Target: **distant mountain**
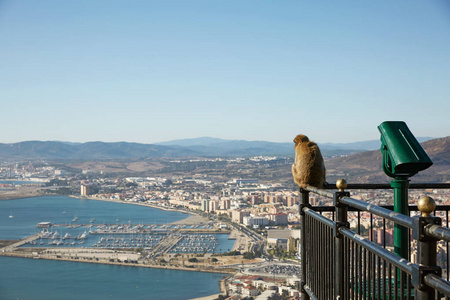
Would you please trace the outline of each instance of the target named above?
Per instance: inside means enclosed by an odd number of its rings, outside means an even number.
[[[261,141],[229,140],[206,137],[201,138],[177,140],[155,144],[146,144],[123,142],[115,142],[111,143],[99,142],[76,143],[53,141],[28,141],[10,144],[0,144],[0,159],[7,160],[62,159],[80,159],[84,160],[140,158],[151,157],[174,157],[211,156],[215,157],[258,156],[262,155],[275,156],[294,156],[294,142],[280,143]],[[367,141],[365,142],[335,144],[329,143],[319,144],[324,157],[346,156],[368,150],[378,149],[380,141]]]
[[[121,142],[108,143],[102,142],[92,142],[77,144],[76,143],[70,144],[63,142],[41,141],[28,141],[24,142],[9,144],[0,144],[0,159],[7,160],[60,159],[82,159],[86,160],[101,159],[115,159],[132,158],[155,157],[170,157],[193,156],[198,156],[202,153],[188,149],[175,146],[164,146],[160,145],[144,144]]]
[[[184,139],[180,139],[163,142],[158,143],[154,143],[157,145],[174,146],[174,145],[179,146],[183,146],[187,147],[192,146],[206,146],[217,145],[217,144],[230,142],[232,140],[227,140],[223,139],[208,137],[199,137],[201,138]]]
[[[293,155],[294,151],[294,142],[280,143],[261,141],[229,140],[207,137],[200,138],[175,140],[159,143],[156,145],[165,145],[186,147],[194,151],[199,151],[207,155],[232,156],[247,155]],[[323,155],[327,157],[349,155],[365,151],[379,149],[381,144],[380,140],[372,140],[368,141],[348,143],[318,143]],[[432,139],[429,137],[419,137],[417,141],[421,142]]]

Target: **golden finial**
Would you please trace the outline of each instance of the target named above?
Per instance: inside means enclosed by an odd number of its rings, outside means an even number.
[[[421,210],[422,214],[422,217],[429,217],[432,211],[433,212],[434,211],[436,207],[436,203],[435,202],[432,198],[427,196],[424,196],[420,198],[417,205],[420,212]]]
[[[346,180],[342,179],[339,179],[338,181],[337,179],[336,186],[339,190],[340,191],[342,192],[343,191],[347,188],[347,184]]]

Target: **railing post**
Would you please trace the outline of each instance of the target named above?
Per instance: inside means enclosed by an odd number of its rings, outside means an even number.
[[[437,251],[436,247],[437,241],[435,238],[427,236],[426,231],[426,227],[431,224],[441,225],[441,218],[432,216],[429,215],[434,210],[436,206],[433,199],[429,197],[423,197],[419,200],[418,207],[422,214],[422,216],[417,216],[413,218],[413,223],[412,232],[413,238],[417,240],[417,256],[416,267],[413,268],[412,277],[412,283],[415,289],[415,299],[420,300],[432,300],[435,296],[435,292],[433,288],[427,286],[424,282],[424,277],[431,273],[441,276],[441,270],[437,265]]]
[[[339,190],[334,193],[333,205],[335,206],[336,216],[336,220],[334,223],[335,256],[335,299],[345,299],[345,293],[344,286],[346,278],[344,278],[344,271],[345,265],[344,254],[344,240],[342,234],[340,234],[339,229],[341,227],[345,227],[349,228],[349,224],[347,220],[348,206],[340,202],[341,197],[347,196],[348,197],[350,196],[349,192],[345,192],[344,190],[347,186],[345,180],[340,179],[336,184]]]
[[[307,269],[306,265],[307,261],[305,248],[306,250],[306,230],[307,230],[306,226],[305,213],[303,212],[303,208],[310,207],[309,200],[309,191],[300,188],[301,201],[299,207],[299,213],[301,217],[301,238],[300,249],[301,269],[300,284],[301,300],[309,300],[310,298],[306,292],[304,288],[306,284]]]

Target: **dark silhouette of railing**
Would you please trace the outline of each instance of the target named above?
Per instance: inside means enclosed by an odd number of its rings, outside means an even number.
[[[390,185],[376,184],[368,184],[348,185],[344,183],[338,185],[339,191],[331,191],[315,188],[310,186],[300,189],[301,197],[300,209],[301,221],[301,280],[300,287],[303,299],[442,299],[450,299],[450,292],[448,254],[450,238],[450,231],[448,227],[450,206],[433,206],[432,198],[423,198],[422,205],[409,207],[412,215],[419,211],[423,215],[409,216],[394,212],[391,206],[379,206],[351,198],[347,189],[391,189]],[[390,251],[391,244],[386,237],[389,225],[392,229],[394,223],[409,228],[411,242],[407,245],[409,255],[407,259],[401,257]],[[314,193],[326,198],[333,199],[333,205],[317,207],[309,204],[309,193]],[[449,189],[450,184],[411,184],[409,189],[422,189],[426,188]],[[365,212],[370,213],[370,226],[368,231],[361,233],[360,214]],[[446,254],[440,267],[437,261],[437,244],[440,240],[445,244]],[[358,221],[356,228],[350,228],[349,218],[355,217]],[[376,228],[373,223],[374,216],[381,219],[381,229]],[[442,218],[435,216],[445,214],[446,227],[441,226]],[[383,237],[375,239],[375,230],[383,233]],[[326,188],[336,188],[336,186],[329,186]],[[434,211],[434,216],[429,214]]]

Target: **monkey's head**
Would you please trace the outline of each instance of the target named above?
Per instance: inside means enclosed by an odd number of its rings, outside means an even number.
[[[301,135],[297,135],[294,140],[293,140],[296,145],[300,143],[307,142],[309,141],[308,137],[304,135],[299,134]]]

